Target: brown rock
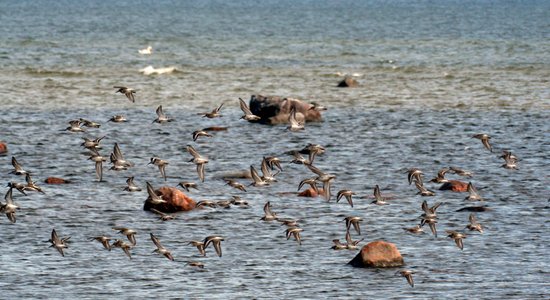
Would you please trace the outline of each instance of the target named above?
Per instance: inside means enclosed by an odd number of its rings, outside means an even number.
[[[467,183],[456,180],[448,180],[450,181],[445,183],[438,189],[441,190],[449,190],[455,192],[466,192],[468,184]]]
[[[181,211],[189,211],[195,208],[196,202],[189,197],[181,191],[173,187],[164,186],[154,191],[159,195],[166,201],[165,203],[153,204],[147,200],[144,204],[144,210],[148,211],[154,208],[162,212],[171,213]]]
[[[322,189],[318,189],[319,193],[318,193],[311,187],[303,191],[298,194],[299,197],[318,197],[320,192],[321,196],[324,192],[324,190]]]
[[[8,151],[6,143],[2,142],[0,142],[0,155],[6,154]]]
[[[361,251],[348,263],[354,267],[373,267],[377,268],[394,267],[398,267],[404,265],[404,261],[400,253],[395,244],[383,241],[373,241],[362,247]]]
[[[358,82],[353,78],[348,76],[338,83],[337,87],[356,87],[358,86]]]
[[[45,181],[46,184],[66,184],[71,183],[69,182],[71,181],[60,178],[54,177],[48,177]]]
[[[292,106],[296,108],[296,117],[299,121],[304,120],[307,122],[320,122],[322,119],[320,111],[314,109],[310,109],[314,106],[297,99],[276,97],[277,96],[272,96],[252,95],[249,104],[252,113],[260,117],[261,117],[260,123],[269,124],[278,124],[287,123]]]

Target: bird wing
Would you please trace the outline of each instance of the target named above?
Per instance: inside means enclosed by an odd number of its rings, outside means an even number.
[[[155,245],[158,249],[162,249],[164,247],[161,244],[159,239],[152,233],[150,233],[151,240],[152,240]]]
[[[157,197],[157,195],[152,185],[148,182],[146,182],[147,186],[147,190],[148,194],[151,198],[153,198]]]
[[[247,115],[251,115],[253,114],[243,99],[239,98],[240,108],[246,116]]]
[[[6,194],[4,198],[6,200],[7,204],[13,204],[13,199],[12,195],[13,191],[12,193],[13,188],[10,188]]]
[[[190,145],[189,144],[186,148],[189,153],[195,158],[199,158],[202,156]]]

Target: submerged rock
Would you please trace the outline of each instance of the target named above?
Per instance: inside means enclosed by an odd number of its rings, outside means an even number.
[[[395,244],[384,241],[373,241],[362,247],[361,251],[348,263],[354,267],[372,267],[376,268],[397,267],[404,265],[404,261],[400,253]]]
[[[148,211],[154,208],[162,212],[169,213],[177,212],[182,211],[189,211],[195,208],[196,202],[189,197],[181,191],[173,187],[164,186],[154,191],[159,195],[167,202],[164,203],[154,204],[149,201],[150,197],[145,201],[144,206],[144,210]]]
[[[449,190],[455,192],[466,192],[467,190],[468,183],[456,180],[448,180],[450,181],[445,183],[438,189],[441,190]]]
[[[484,212],[492,210],[488,207],[482,206],[474,206],[472,207],[464,207],[457,210],[457,212],[461,212],[465,211],[472,212]]]
[[[69,182],[71,181],[56,177],[49,177],[45,179],[45,183],[48,184],[66,184],[71,183]]]
[[[298,121],[304,120],[307,122],[318,122],[322,121],[322,117],[320,111],[313,109],[313,105],[309,104],[297,99],[277,97],[278,96],[272,96],[252,95],[249,104],[251,112],[261,118],[258,122],[266,124],[280,124],[288,122],[289,115],[292,107],[296,107],[296,117]]]
[[[299,197],[318,197],[318,196],[323,194],[324,192],[324,190],[320,188],[318,190],[319,193],[318,193],[311,187],[303,191],[298,194]]]

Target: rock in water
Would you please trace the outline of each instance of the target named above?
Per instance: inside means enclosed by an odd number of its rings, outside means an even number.
[[[400,253],[395,244],[383,241],[373,241],[362,247],[361,251],[348,263],[354,267],[372,267],[377,268],[398,267],[404,265],[404,261]]]
[[[356,87],[358,86],[358,82],[353,78],[348,76],[338,83],[337,87]]]
[[[0,155],[7,154],[8,151],[6,143],[2,142],[0,142]]]
[[[317,110],[311,108],[314,106],[297,99],[276,97],[277,96],[272,96],[252,95],[249,104],[251,112],[261,118],[259,122],[266,124],[282,124],[288,122],[289,115],[292,107],[296,107],[296,116],[299,121],[304,120],[307,122],[318,122],[322,121],[321,113]]]
[[[144,206],[144,210],[148,211],[154,208],[162,212],[169,213],[177,212],[182,211],[189,211],[195,208],[196,202],[189,197],[181,191],[173,187],[164,186],[154,191],[159,195],[166,201],[165,203],[155,204],[151,203],[149,198],[145,201]]]
[[[466,192],[467,190],[468,183],[456,180],[448,180],[450,181],[445,183],[438,189],[441,190],[449,190],[455,192]]]
[[[54,177],[48,177],[45,181],[46,184],[64,184],[71,183],[69,182],[71,181],[60,178]]]

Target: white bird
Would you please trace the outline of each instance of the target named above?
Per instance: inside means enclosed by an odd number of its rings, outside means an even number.
[[[149,46],[146,48],[138,50],[139,54],[145,55],[149,55],[152,54],[152,48],[153,47]]]

